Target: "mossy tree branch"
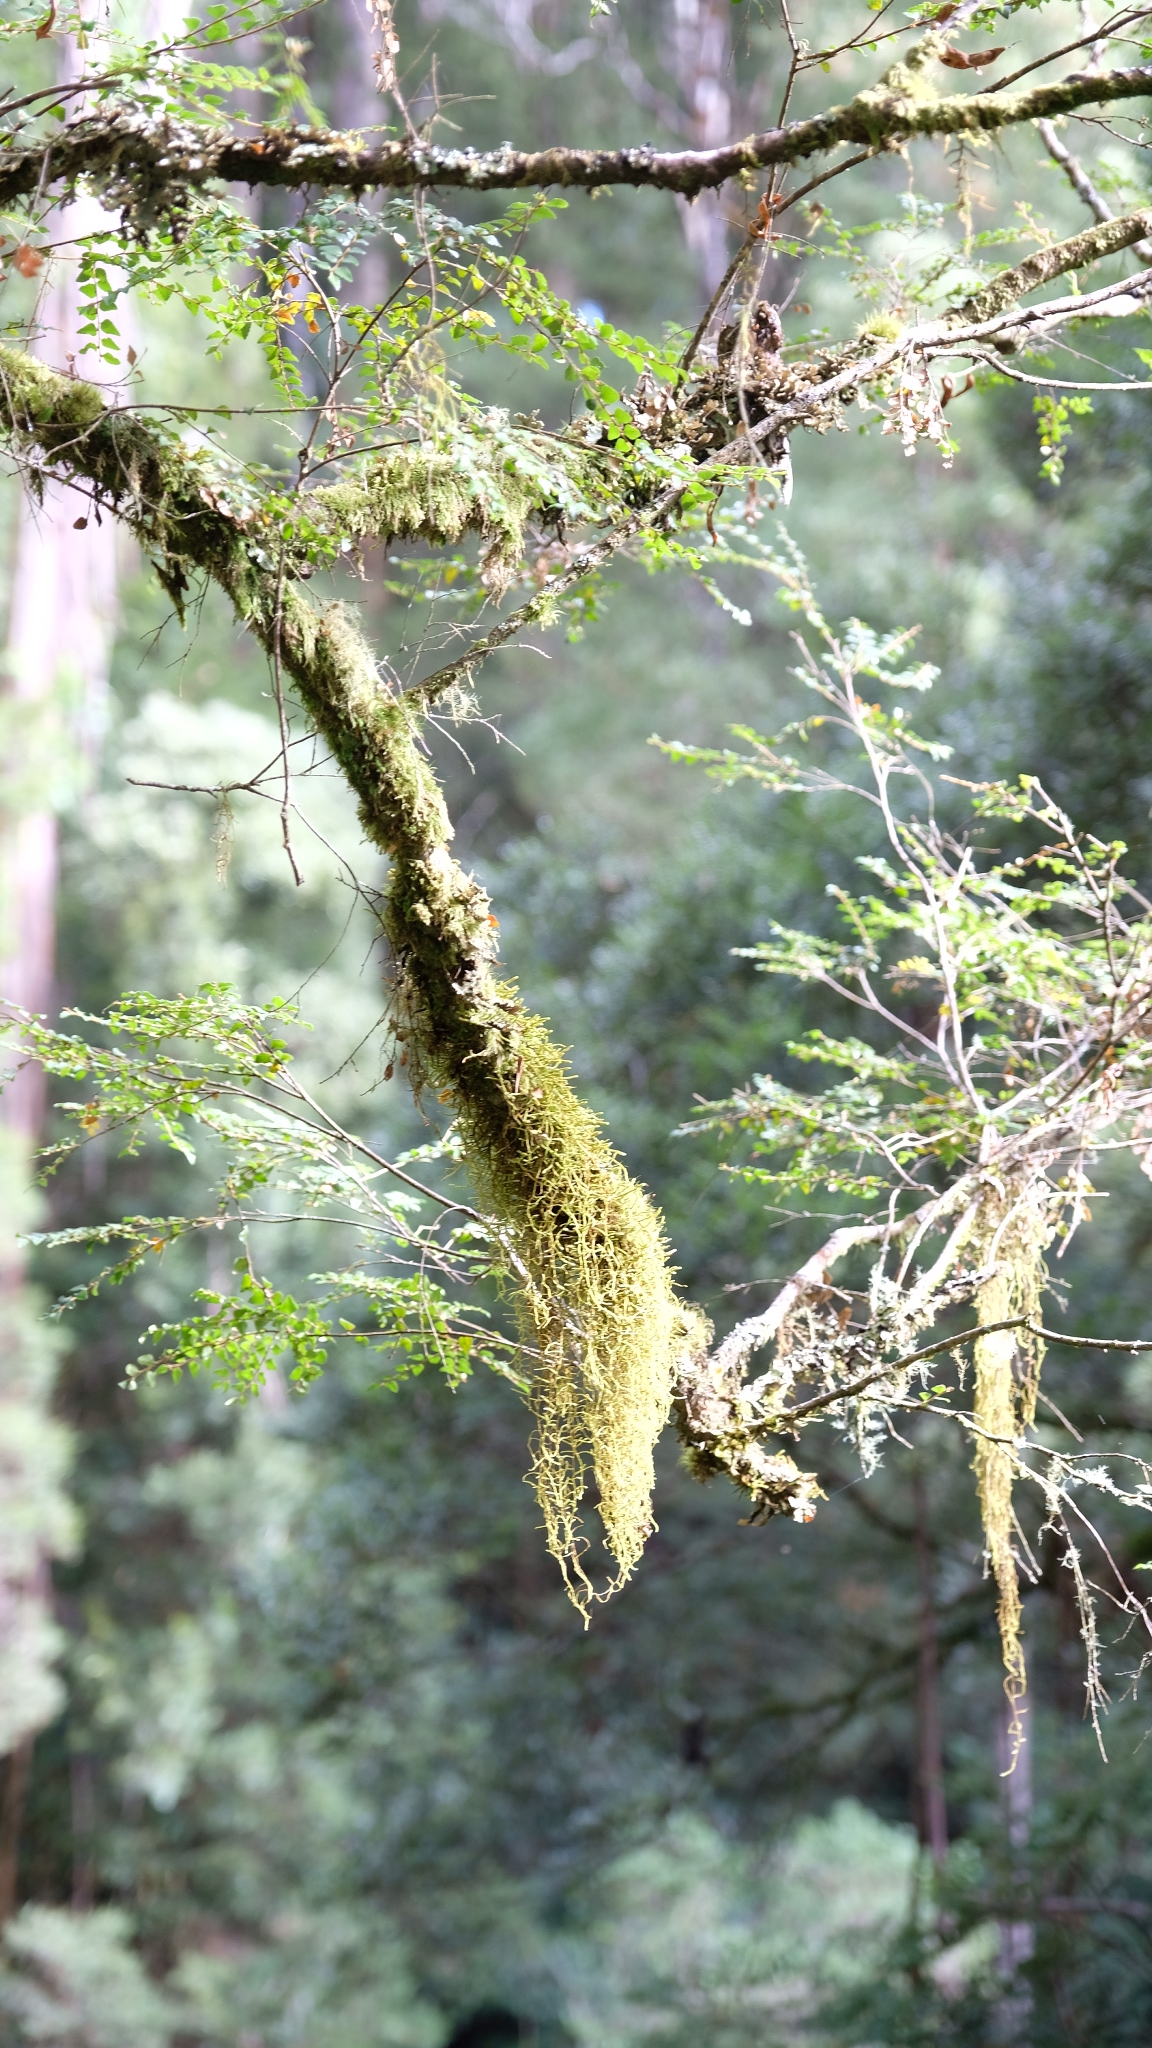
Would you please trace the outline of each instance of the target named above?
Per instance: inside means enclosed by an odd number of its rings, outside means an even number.
[[[371,145],[358,136],[317,128],[281,126],[242,136],[145,116],[131,106],[113,105],[70,124],[46,142],[9,147],[0,161],[0,206],[71,190],[82,177],[142,222],[163,213],[180,195],[215,182],[350,191],[462,188],[477,191],[574,187],[588,190],[615,185],[663,189],[690,198],[750,172],[797,164],[847,144],[875,149],[921,137],[988,136],[1025,123],[1152,94],[1152,64],[1075,74],[1015,92],[936,94],[920,66],[894,65],[879,83],[820,113],[707,151],[663,151],[650,145],[598,150],[557,144],[544,150],[440,148],[408,138]]]
[[[975,323],[989,320],[1011,308],[1018,300],[1047,283],[1138,244],[1152,234],[1152,210],[1144,209],[1107,221],[1039,251],[1018,266],[1001,274],[957,309],[955,319]]]
[[[441,791],[418,742],[420,722],[409,701],[390,692],[353,617],[337,603],[318,609],[268,559],[252,519],[228,510],[226,483],[176,441],[128,413],[110,411],[94,386],[56,374],[26,354],[0,345],[0,430],[32,466],[81,481],[136,534],[178,606],[195,572],[215,580],[245,624],[290,679],[357,797],[364,833],[392,863],[383,919],[395,962],[394,1027],[414,1087],[434,1087],[452,1107],[481,1202],[503,1225],[525,1333],[534,1356],[535,1472],[550,1543],[582,1608],[592,1592],[582,1569],[578,1510],[590,1464],[599,1489],[601,1517],[620,1580],[632,1570],[649,1529],[653,1444],[667,1414],[674,1369],[691,1336],[692,1320],[676,1301],[659,1216],[603,1138],[598,1119],[573,1092],[561,1051],[496,970],[495,922],[487,893],[450,855],[452,831]]]

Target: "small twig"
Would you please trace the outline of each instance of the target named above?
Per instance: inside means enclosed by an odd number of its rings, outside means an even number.
[[[272,663],[275,697],[279,725],[283,779],[280,813],[283,846],[290,864],[296,886],[302,886],[304,878],[296,858],[291,838],[290,819],[292,808],[291,788],[290,741],[283,687],[281,664],[281,641],[284,558],[282,549],[278,565],[272,643]]]
[[[1079,1348],[1122,1352],[1132,1354],[1152,1351],[1152,1339],[1142,1340],[1097,1339],[1076,1337],[1057,1332],[1039,1325],[1029,1324],[1030,1332],[1049,1342]]]
[[[852,1397],[869,1386],[946,1351],[953,1350],[976,1338],[1008,1329],[1028,1326],[1028,1317],[1020,1316],[967,1330],[954,1337],[940,1340],[905,1357],[875,1369],[845,1387],[820,1395],[781,1412],[762,1425],[771,1429]]]

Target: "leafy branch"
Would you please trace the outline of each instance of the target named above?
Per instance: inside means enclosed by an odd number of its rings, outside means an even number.
[[[1040,1320],[1050,1247],[1061,1256],[1088,1215],[1097,1160],[1126,1151],[1147,1168],[1152,1158],[1152,906],[1122,872],[1123,847],[1078,830],[1035,778],[939,789],[928,767],[949,751],[916,735],[900,696],[928,690],[935,671],[908,661],[910,634],[877,635],[856,620],[835,631],[821,612],[800,555],[785,541],[780,551],[739,549],[769,575],[798,619],[796,679],[818,707],[772,739],[741,728],[742,750],[663,743],[665,752],[727,785],[746,779],[769,791],[857,799],[878,821],[881,849],[858,857],[869,886],[858,894],[830,885],[840,937],[782,928],[744,953],[762,969],[812,987],[863,1017],[867,1037],[815,1027],[787,1048],[792,1059],[846,1075],[810,1092],[767,1074],[700,1110],[692,1128],[742,1140],[751,1154],[728,1170],[783,1197],[819,1191],[854,1194],[863,1208],[818,1247],[762,1314],[747,1319],[680,1379],[676,1400],[680,1430],[699,1475],[726,1470],[753,1498],[753,1519],[782,1511],[804,1521],[815,1511],[816,1480],[763,1441],[830,1417],[853,1438],[866,1472],[875,1464],[896,1413],[923,1408],[956,1424],[971,1438],[1011,1699],[1024,1692],[1014,1488],[1022,1480],[1037,1488],[1085,1604],[1089,1597],[1072,1531],[1078,1490],[1093,1487],[1133,1508],[1152,1509],[1152,1467],[1091,1452],[1069,1456],[1035,1418],[1046,1341],[1065,1341]],[[928,1377],[931,1361],[972,1346],[973,1396]],[[938,801],[968,789],[973,824],[955,833],[940,821]],[[1093,1712],[1104,1702],[1094,1650],[1095,1619],[1083,1607]],[[1007,824],[1016,850],[997,856],[982,844],[982,824]],[[977,1326],[921,1341],[971,1302]],[[1086,1339],[1081,1343],[1131,1352],[1152,1348],[1152,1340]],[[867,1251],[871,1268],[847,1289],[839,1269]],[[747,1361],[774,1341],[775,1360],[748,1382]],[[1151,1635],[1152,1619],[1123,1595]]]
[[[6,1006],[7,1049],[84,1093],[57,1105],[74,1130],[41,1153],[43,1176],[52,1175],[85,1144],[114,1142],[126,1158],[157,1142],[195,1166],[199,1148],[217,1162],[214,1205],[208,1213],[139,1217],[34,1234],[29,1241],[45,1249],[122,1247],[118,1257],[55,1303],[56,1315],[135,1275],[143,1265],[194,1235],[216,1230],[239,1239],[237,1290],[196,1289],[203,1313],[148,1329],[140,1341],[157,1347],[126,1367],[126,1384],[203,1371],[234,1401],[253,1395],[286,1352],[291,1358],[290,1380],[301,1392],[316,1378],[334,1344],[367,1348],[381,1357],[383,1382],[391,1387],[431,1362],[455,1385],[480,1362],[524,1385],[518,1345],[489,1328],[473,1297],[480,1282],[501,1282],[515,1263],[497,1223],[415,1175],[412,1164],[455,1156],[450,1141],[392,1162],[339,1123],[303,1085],[283,1035],[300,1024],[294,1009],[281,1002],[244,1006],[229,986],[205,984],[191,997],[123,996],[103,1018],[72,1012],[85,1031],[64,1033]],[[314,1295],[303,1301],[279,1288],[255,1263],[254,1245],[305,1223],[316,1230],[352,1233],[354,1259],[341,1270],[313,1274]],[[355,1305],[357,1320],[335,1312]]]

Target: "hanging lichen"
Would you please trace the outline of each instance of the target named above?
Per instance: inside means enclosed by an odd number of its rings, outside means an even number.
[[[1011,1711],[1009,1734],[1013,1758],[1023,1737],[1019,1706],[1028,1688],[1022,1636],[1022,1612],[1014,1537],[1013,1487],[1017,1466],[1017,1442],[1034,1421],[1044,1345],[1032,1326],[1039,1324],[1045,1274],[1043,1253],[1051,1231],[1038,1190],[1026,1182],[1021,1186],[995,1189],[984,1202],[975,1236],[980,1265],[990,1272],[974,1297],[979,1325],[987,1331],[974,1344],[974,1459],[986,1551],[997,1589],[997,1613],[1005,1674],[1004,1687]],[[1024,1317],[1016,1329],[991,1327]]]

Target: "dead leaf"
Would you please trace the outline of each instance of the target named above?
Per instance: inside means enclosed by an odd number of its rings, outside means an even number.
[[[126,358],[129,366],[134,366],[137,360],[137,354],[133,346],[129,344],[126,351]]]
[[[984,52],[975,52],[967,55],[957,49],[947,49],[940,54],[939,62],[948,67],[958,69],[978,68],[988,65],[1004,54],[1004,47],[1000,46]]]
[[[15,250],[12,260],[20,274],[26,278],[34,277],[42,268],[44,263],[43,253],[26,243],[21,243]]]
[[[51,35],[56,19],[56,0],[51,0],[49,13],[38,25],[35,32],[36,39],[46,39]]]
[[[75,530],[85,530],[88,524],[88,520],[86,516],[82,516],[73,521],[73,526]]]

